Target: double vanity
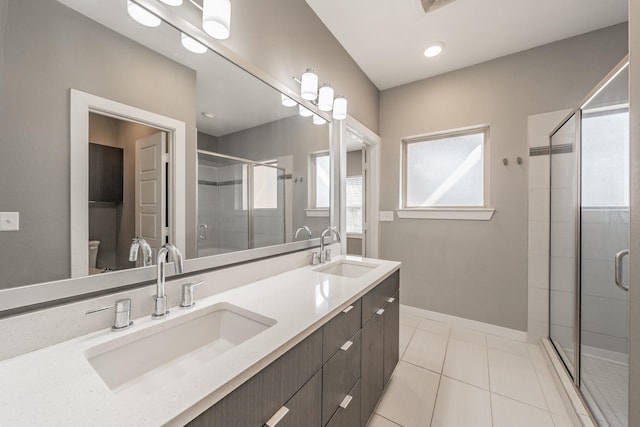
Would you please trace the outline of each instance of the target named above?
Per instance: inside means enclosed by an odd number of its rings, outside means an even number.
[[[180,310],[177,301],[171,301],[170,316],[155,321],[150,315],[134,318],[132,328],[116,332],[104,329],[0,362],[0,373],[4,386],[0,391],[0,423],[4,425],[115,425],[156,426],[162,425],[287,426],[365,426],[398,360],[398,292],[399,262],[340,256],[330,263],[301,267],[200,299],[195,288],[195,306]],[[167,287],[180,287],[184,279],[167,283]]]

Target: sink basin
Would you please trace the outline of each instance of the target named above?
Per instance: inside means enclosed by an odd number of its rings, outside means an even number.
[[[197,370],[199,365],[207,362],[221,355],[274,325],[277,321],[228,303],[219,303],[214,305],[158,324],[86,350],[85,355],[91,365],[110,389],[117,393],[141,393],[150,392],[172,380]]]
[[[358,261],[348,260],[343,260],[315,269],[317,272],[352,278],[358,278],[369,272],[378,266],[377,264],[372,264]]]

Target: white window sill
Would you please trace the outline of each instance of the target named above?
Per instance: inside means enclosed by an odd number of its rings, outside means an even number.
[[[305,209],[305,215],[308,217],[329,217],[329,210],[328,208],[324,208],[322,209]]]
[[[471,220],[490,221],[496,209],[488,208],[417,208],[415,209],[399,209],[395,211],[399,219],[434,219],[457,220]]]

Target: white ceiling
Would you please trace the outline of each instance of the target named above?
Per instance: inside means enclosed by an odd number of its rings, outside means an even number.
[[[378,88],[382,90],[447,72],[626,21],[628,10],[628,0],[459,0],[425,14],[418,0],[305,0]],[[442,41],[445,45],[444,53],[434,58],[424,58],[423,51],[431,41]]]

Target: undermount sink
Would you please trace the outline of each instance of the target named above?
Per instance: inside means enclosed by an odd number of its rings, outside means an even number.
[[[351,278],[358,278],[369,272],[378,266],[377,264],[365,263],[365,262],[349,260],[340,260],[340,261],[315,269],[316,273],[317,272]]]
[[[274,325],[277,321],[228,303],[219,303],[173,319],[167,320],[135,333],[101,344],[86,351],[85,356],[91,365],[111,390],[118,394],[148,392],[155,390],[159,386],[197,370],[199,366],[221,355]]]

